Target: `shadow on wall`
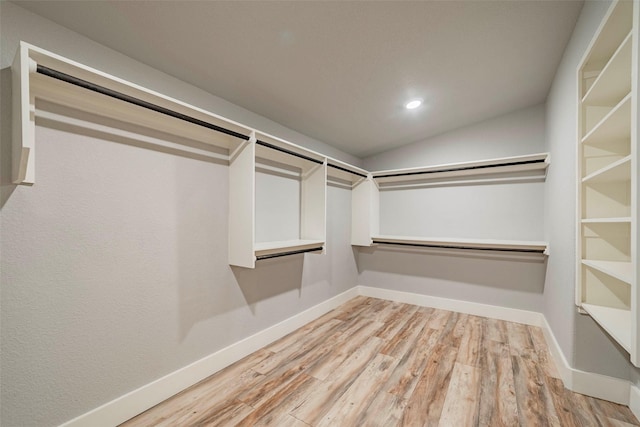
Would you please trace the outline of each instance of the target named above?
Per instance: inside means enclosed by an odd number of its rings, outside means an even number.
[[[451,250],[411,249],[388,246],[381,247],[360,248],[358,260],[358,272],[371,271],[423,278],[429,278],[445,281],[479,285],[494,288],[539,294],[543,294],[546,265],[546,257],[527,254],[491,252],[467,250]]]
[[[300,297],[302,290],[302,283],[304,259],[304,254],[288,256],[258,261],[254,269],[232,266],[230,266],[246,302],[249,306],[253,314],[256,314],[256,306],[258,302],[271,298],[277,295],[285,293],[291,290],[297,289]]]
[[[629,359],[629,353],[623,348],[588,315],[578,313],[574,305],[575,326],[574,343],[575,346],[573,366],[577,369],[589,372],[596,372],[600,374],[627,380],[632,365]],[[595,347],[599,351],[592,351]]]
[[[12,147],[11,140],[12,135],[11,130],[11,114],[8,113],[11,111],[11,69],[10,67],[0,70],[0,110],[3,114],[0,114],[0,209],[2,209],[16,187],[11,180]]]

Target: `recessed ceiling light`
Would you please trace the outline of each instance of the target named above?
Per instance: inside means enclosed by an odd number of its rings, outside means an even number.
[[[423,101],[420,99],[416,99],[408,102],[405,106],[405,108],[410,110],[415,109],[421,106]]]

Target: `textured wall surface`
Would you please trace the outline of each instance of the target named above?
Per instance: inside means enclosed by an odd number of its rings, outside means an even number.
[[[254,271],[230,267],[227,263],[228,168],[215,152],[172,146],[171,150],[143,142],[142,130],[39,102],[40,111],[58,114],[58,120],[37,118],[36,185],[15,187],[9,183],[10,165],[9,68],[19,38],[220,113],[286,138],[296,137],[295,133],[151,69],[29,13],[13,4],[2,2],[2,115],[0,148],[2,156],[1,269],[1,426],[40,426],[60,424],[326,300],[354,286],[357,279],[355,257],[349,242],[351,191],[331,186],[328,190],[328,254],[308,254],[260,262]],[[291,190],[291,180],[271,180],[272,176],[259,174],[258,189],[273,188],[277,194]],[[324,144],[300,137],[311,148],[352,160]],[[70,126],[67,117],[83,121],[81,126]],[[293,216],[279,219],[296,224],[295,212]]]
[[[359,251],[359,284],[435,296],[536,311],[543,311],[543,294],[546,263],[540,258],[473,253],[466,251],[445,251],[398,249],[382,246],[376,249]],[[436,186],[418,189],[381,191],[380,233],[385,234],[444,237],[526,240],[544,240],[543,220],[544,182],[515,183]],[[440,164],[540,153],[544,151],[545,129],[544,105],[539,105],[444,134],[425,141],[407,146],[365,159],[365,166],[373,170]]]
[[[1,37],[0,68],[0,281],[0,424],[9,426],[56,425],[81,414],[347,290],[356,284],[544,312],[568,360],[576,368],[634,380],[640,386],[640,373],[628,363],[627,358],[589,318],[576,313],[574,304],[575,226],[575,68],[609,3],[587,1],[545,105],[534,106],[363,160],[357,159],[159,72],[30,13],[12,3],[0,2]],[[37,183],[31,188],[10,185],[10,64],[20,39],[329,155],[372,170],[458,162],[550,151],[552,163],[545,183],[424,190],[424,197],[408,199],[400,193],[383,193],[382,232],[467,237],[549,240],[552,255],[547,262],[515,256],[383,248],[355,251],[350,245],[351,192],[333,185],[328,187],[327,254],[279,258],[259,263],[254,271],[227,265],[228,166],[215,151],[185,149],[165,141],[171,149],[145,143],[134,126],[128,126],[128,138],[96,129],[99,118],[40,102],[37,108],[60,115],[58,120],[37,119]],[[258,240],[293,234],[299,219],[294,203],[300,183],[287,177],[258,173]],[[272,210],[274,199],[263,195],[266,188],[285,201]],[[417,215],[394,207],[410,200]],[[84,126],[70,126],[65,117],[83,120]],[[99,125],[119,127],[107,120]],[[447,215],[447,209],[454,209],[458,215]]]

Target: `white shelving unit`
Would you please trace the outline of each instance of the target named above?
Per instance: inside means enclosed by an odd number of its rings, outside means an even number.
[[[531,179],[531,174],[544,178],[549,162],[548,152],[537,154],[433,166],[388,170],[372,172],[369,178],[361,182],[353,188],[352,231],[352,244],[358,246],[368,246],[380,244],[438,248],[488,250],[548,254],[548,246],[546,242],[464,238],[438,238],[418,236],[392,236],[380,234],[380,188],[405,188],[419,182],[423,186],[431,181],[458,180],[462,179],[471,183],[476,183],[490,175],[494,180],[505,174],[524,174],[527,179]]]
[[[640,367],[638,313],[638,144],[637,140],[638,84],[638,8],[636,2],[618,1],[612,4],[577,70],[579,99],[578,130],[578,170],[577,189],[578,197],[576,293],[576,304],[597,323],[630,354],[630,361]]]
[[[12,123],[13,129],[12,146],[12,180],[15,184],[33,185],[36,179],[35,162],[36,143],[35,134],[36,99],[43,100],[128,123],[132,123],[158,131],[230,150],[234,149],[242,139],[246,139],[253,129],[200,108],[79,63],[21,41],[12,65]],[[152,105],[155,110],[116,98],[118,94],[142,104]],[[187,115],[193,122],[189,123],[175,116]],[[215,132],[214,127],[218,127],[228,132]],[[209,127],[194,124],[198,122],[206,123]],[[165,112],[172,112],[174,116],[170,116]]]
[[[323,252],[326,240],[326,197],[327,159],[316,153],[268,135],[259,133],[252,135],[249,141],[230,156],[230,177],[229,186],[230,190],[229,211],[229,264],[253,269],[257,260],[308,252]],[[263,159],[298,169],[301,183],[299,239],[262,242],[256,242],[256,159]]]
[[[367,171],[246,126],[192,105],[60,56],[21,41],[12,68],[13,102],[13,123],[12,176],[14,184],[31,185],[35,184],[35,133],[36,99],[43,100],[176,136],[176,141],[195,141],[213,145],[229,152],[229,264],[253,268],[256,260],[298,253],[324,251],[326,235],[326,191],[327,175],[355,186],[369,175]],[[298,170],[301,184],[299,239],[256,243],[255,180],[257,159],[264,159],[272,165],[279,164]]]

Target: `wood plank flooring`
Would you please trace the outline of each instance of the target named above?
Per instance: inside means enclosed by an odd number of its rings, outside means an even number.
[[[347,426],[623,426],[640,425],[627,407],[574,393],[565,389],[553,364],[540,329],[520,324],[363,297],[357,297],[309,324],[128,421],[123,426]]]

